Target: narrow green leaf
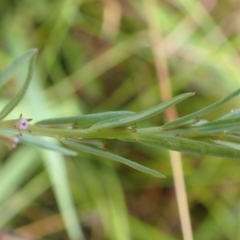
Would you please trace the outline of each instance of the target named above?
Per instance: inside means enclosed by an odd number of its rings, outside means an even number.
[[[240,108],[237,109],[233,110],[232,110],[228,113],[224,115],[217,119],[218,120],[226,119],[240,117]]]
[[[39,137],[35,137],[30,135],[23,134],[20,138],[19,136],[19,142],[22,143],[34,146],[39,147],[50,150],[62,153],[62,154],[72,156],[76,156],[77,154],[76,152],[66,148],[58,145],[52,142],[48,141],[47,141],[44,139]]]
[[[17,150],[18,151],[13,151],[8,157],[8,161],[1,165],[0,176],[1,187],[0,188],[0,207],[4,202],[8,201],[9,196],[10,196],[19,190],[23,186],[26,181],[30,180],[33,175],[39,170],[40,160],[37,153],[36,149],[29,148],[28,150],[24,147]],[[1,228],[4,226],[0,226]]]
[[[240,136],[238,135],[224,134],[220,136],[222,137],[221,138],[228,141],[240,144]]]
[[[197,141],[195,140],[178,137],[167,136],[163,136],[154,134],[136,134],[136,140],[144,144],[152,147],[161,148],[166,148],[166,149],[189,153],[203,155],[208,155],[221,157],[234,158],[240,158],[240,150],[235,149],[225,146],[221,146],[217,144],[209,142]]]
[[[211,136],[214,134],[220,134],[222,137],[222,134],[235,133],[240,133],[240,117],[236,117],[238,118],[229,118],[219,119],[212,122],[205,122],[203,121],[198,127],[196,124],[191,127],[182,128],[169,130],[162,130],[162,127],[158,127],[151,129],[152,128],[138,129],[139,134],[140,133],[144,133],[149,134],[149,133],[158,134],[156,133],[161,134],[167,136],[169,136],[188,137],[186,138],[193,137]]]
[[[20,143],[22,143],[34,146],[39,147],[50,150],[62,153],[62,154],[72,156],[76,156],[77,154],[77,153],[73,151],[62,146],[60,146],[52,142],[48,141],[41,137],[38,137],[30,135],[23,133],[22,136],[19,136],[15,131],[7,130],[0,129],[0,135],[13,137],[17,137]]]
[[[19,184],[19,179],[23,178],[20,174],[19,176],[14,175],[14,176],[18,182],[18,184],[22,186],[21,187],[16,189],[7,199],[7,201],[4,201],[0,206],[0,227],[1,227],[5,226],[21,212],[34,202],[34,200],[40,197],[50,188],[50,185],[47,174],[44,169],[40,174],[36,175],[36,171],[33,175],[34,177],[27,180],[24,184]],[[26,176],[26,172],[25,172],[21,174]],[[14,165],[14,168],[16,168],[16,165]],[[17,160],[18,160],[19,163],[19,157]],[[28,164],[32,164],[32,162]]]
[[[218,107],[222,105],[233,98],[240,94],[240,89],[237,90],[219,101],[208,106],[207,107],[193,113],[177,119],[168,123],[167,123],[160,128],[163,129],[168,129],[178,127],[186,124],[190,121],[193,120],[197,120],[197,118],[209,112],[214,110]]]
[[[45,119],[40,121],[35,124],[39,125],[50,125],[69,124],[75,124],[76,122],[76,127],[88,127],[98,122],[113,118],[129,116],[134,114],[134,112],[128,111],[109,111],[111,112],[98,113],[94,114],[90,114],[78,116],[74,116],[61,118],[57,118]]]
[[[33,57],[33,56],[36,52],[36,49],[31,49],[23,55],[19,57],[14,61],[12,63],[7,69],[3,70],[0,74],[0,87],[4,85],[8,80],[10,80],[13,75],[20,66],[26,62],[30,60],[29,59]]]
[[[194,132],[198,132],[199,136],[203,134],[223,133],[234,132],[240,132],[240,117],[236,118],[222,119],[207,123],[195,128],[189,129],[189,133],[190,131]],[[181,135],[181,132],[180,133]]]
[[[85,152],[110,159],[124,164],[129,166],[135,169],[140,171],[151,175],[157,177],[165,177],[165,176],[158,172],[149,168],[143,166],[139,164],[122,157],[106,151],[82,144],[69,140],[62,140],[62,142],[69,146],[79,150]]]
[[[217,144],[231,148],[240,150],[240,144],[236,143],[228,142],[220,140],[213,140],[213,142],[217,143]]]
[[[100,149],[106,150],[106,145],[107,147],[106,141],[102,140],[94,139],[75,139],[73,140],[82,144],[87,145]]]
[[[79,224],[79,217],[77,211],[77,207],[75,203],[70,185],[70,180],[68,176],[68,170],[66,162],[62,155],[55,152],[49,151],[41,151],[41,156],[43,160],[45,167],[48,173],[49,178],[51,182],[53,192],[58,205],[59,211],[64,222],[66,230],[67,230],[69,235],[68,240],[85,240],[82,233],[82,230]]]
[[[35,50],[32,50],[32,57],[30,61],[28,73],[24,84],[18,93],[3,109],[0,113],[0,120],[7,116],[17,105],[23,97],[25,94],[27,90],[31,80],[33,73],[33,69],[35,60],[36,52],[37,54],[37,49],[33,49]]]
[[[199,126],[193,127],[184,128],[169,130],[162,130],[161,127],[157,128],[154,133],[154,128],[152,132],[153,134],[155,133],[164,134],[168,136],[172,136],[187,137],[195,137],[210,136],[214,134],[219,134],[236,133],[240,133],[240,118],[231,118],[227,119],[223,119],[212,122],[208,122]],[[145,129],[139,129],[138,133],[148,133],[148,129],[147,128]]]
[[[90,129],[88,129],[93,131],[102,129],[111,128],[129,125],[134,124],[138,122],[153,116],[164,111],[166,109],[182,101],[187,98],[194,95],[194,93],[184,93],[186,94],[179,95],[168,101],[157,105],[148,109],[135,114],[130,116],[115,118],[101,122],[94,124]]]

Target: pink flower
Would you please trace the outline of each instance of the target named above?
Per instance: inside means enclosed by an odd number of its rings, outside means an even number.
[[[20,137],[21,135],[22,137],[22,135],[21,131],[24,130],[26,130],[30,132],[30,130],[26,128],[28,128],[28,122],[29,122],[33,119],[26,119],[22,117],[22,115],[21,113],[18,121],[18,122],[13,126],[19,130]]]

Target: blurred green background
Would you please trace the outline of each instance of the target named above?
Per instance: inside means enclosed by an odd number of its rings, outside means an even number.
[[[145,9],[146,4],[151,4],[156,11],[155,20],[162,37],[162,46],[165,51],[171,80],[173,95],[192,91],[197,92],[195,96],[177,105],[178,114],[182,116],[202,108],[218,100],[240,87],[240,9],[239,1],[201,1],[181,0],[177,1],[131,0],[60,0],[46,1],[17,0],[0,2],[0,70],[4,69],[17,57],[33,47],[39,50],[33,81],[27,94],[19,106],[8,116],[15,119],[21,114],[36,121],[46,118],[67,116],[117,110],[141,111],[160,102],[160,95],[154,60],[149,40],[147,19],[153,14]],[[169,156],[166,150],[149,148],[135,143],[112,141],[108,143],[110,151],[154,169],[166,175],[166,179],[158,179],[142,173],[120,164],[81,153],[75,158],[65,157],[56,153],[23,145],[12,151],[0,144],[0,238],[23,239],[30,237],[37,239],[83,239],[102,240],[108,239],[115,240],[180,240],[182,236]],[[195,239],[240,239],[240,191],[239,162],[228,159],[182,154],[183,165],[193,231]],[[19,90],[23,79],[23,72],[19,72],[1,91],[0,108]],[[210,120],[239,106],[239,97],[205,117]],[[165,118],[161,115],[143,123],[143,126],[154,126],[163,124]]]

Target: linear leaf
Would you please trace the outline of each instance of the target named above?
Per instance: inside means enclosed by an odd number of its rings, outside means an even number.
[[[33,69],[35,60],[36,52],[37,54],[37,49],[31,50],[33,53],[32,52],[32,57],[30,61],[28,73],[24,84],[18,93],[3,109],[0,113],[0,120],[7,116],[16,106],[18,104],[25,94],[27,90],[31,80],[33,73]]]
[[[22,143],[34,146],[39,147],[50,150],[62,153],[62,154],[72,156],[76,156],[77,154],[77,153],[73,151],[62,146],[60,146],[47,140],[43,138],[30,135],[24,133],[22,136],[17,136],[17,134],[15,131],[7,130],[0,129],[0,135],[13,137],[17,137],[20,143]]]
[[[162,134],[169,136],[190,137],[195,137],[210,136],[214,134],[221,134],[236,133],[240,133],[240,118],[238,117],[236,118],[225,118],[216,120],[212,122],[204,122],[198,126],[168,130],[164,130],[160,127],[153,129],[152,132],[153,134],[157,133]],[[148,129],[144,129],[139,129],[138,132],[141,133],[147,133]]]
[[[164,129],[168,129],[180,126],[185,124],[194,119],[196,119],[201,116],[213,110],[222,105],[233,98],[240,94],[240,89],[239,89],[234,92],[223,98],[219,101],[208,106],[207,107],[193,113],[177,119],[168,123],[167,123],[160,128]]]
[[[122,157],[106,151],[82,144],[69,140],[62,140],[62,142],[69,146],[79,150],[85,152],[110,159],[124,164],[129,166],[135,169],[140,171],[151,175],[157,177],[166,177],[160,173],[156,171],[146,167]]]
[[[168,136],[172,136],[187,137],[187,138],[191,137],[195,137],[210,136],[214,134],[221,134],[236,133],[240,133],[240,118],[236,118],[238,119],[226,119],[220,120],[217,122],[212,122],[208,123],[195,127],[191,127],[179,129],[167,130],[163,130],[163,132],[161,128],[156,129],[154,134],[157,132],[160,134],[164,134]],[[147,129],[141,129],[140,128],[139,133],[147,133]]]
[[[167,136],[163,136],[154,134],[136,134],[136,140],[146,145],[153,147],[161,148],[165,148],[171,150],[190,153],[195,154],[205,155],[209,155],[221,157],[234,158],[240,158],[240,150],[235,149],[225,146],[221,146],[217,144],[209,142],[197,141],[195,140],[178,137]]]
[[[221,134],[221,138],[229,142],[229,141],[232,142],[240,144],[240,136],[238,135],[227,134],[223,134],[222,136]]]
[[[194,95],[194,93],[186,93],[175,97],[168,101],[157,105],[148,109],[135,114],[130,116],[115,118],[101,122],[94,124],[94,125],[88,129],[93,131],[102,129],[111,128],[129,125],[138,122],[155,115],[162,112],[166,109],[180,102],[189,97]]]
[[[129,116],[134,114],[134,112],[128,111],[109,111],[111,112],[98,113],[94,114],[90,114],[78,116],[74,116],[61,118],[57,118],[45,119],[40,121],[35,124],[40,125],[49,125],[68,124],[72,124],[77,123],[77,127],[88,127],[98,122],[113,118],[120,117]]]
[[[240,150],[240,144],[236,143],[228,142],[220,140],[213,140],[214,142],[220,145],[228,147],[235,149],[236,149]]]
[[[42,138],[36,137],[29,135],[28,135],[25,134],[20,137],[19,138],[19,142],[26,144],[35,146],[50,150],[62,153],[62,154],[72,156],[76,156],[77,154],[76,152],[61,146],[46,140]]]
[[[240,108],[232,110],[230,112],[224,115],[217,119],[218,120],[226,119],[240,117]]]
[[[210,122],[200,126],[199,127],[200,132],[206,131],[211,132],[221,132],[236,131],[240,131],[240,119],[238,116],[237,118],[233,118],[217,120],[216,121]]]
[[[4,85],[13,75],[18,68],[27,61],[29,61],[29,59],[33,57],[33,56],[36,52],[36,49],[32,49],[30,50],[12,62],[12,63],[7,69],[3,70],[0,74],[0,87]]]

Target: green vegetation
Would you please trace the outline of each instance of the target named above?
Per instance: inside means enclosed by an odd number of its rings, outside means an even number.
[[[232,10],[234,3],[211,4],[181,0],[176,4],[151,0],[135,1],[99,1],[89,0],[56,2],[40,1],[34,3],[26,1],[2,4],[0,74],[1,97],[0,102],[0,182],[0,237],[11,236],[7,229],[22,237],[31,237],[39,239],[106,239],[121,240],[134,239],[145,240],[152,239],[175,240],[182,239],[191,240],[191,230],[195,239],[238,239],[238,196],[240,144],[239,80],[240,76],[238,56],[239,37],[237,24],[233,21],[238,12]],[[173,165],[176,161],[165,149],[183,152],[181,160],[187,189],[178,190],[175,168],[182,169],[181,165]],[[186,216],[185,205],[179,204],[179,196],[187,193],[191,226],[181,218],[178,212]],[[168,110],[173,107],[177,108],[179,117],[169,118]],[[174,97],[167,95],[169,78]],[[175,195],[177,191],[178,205]]]

